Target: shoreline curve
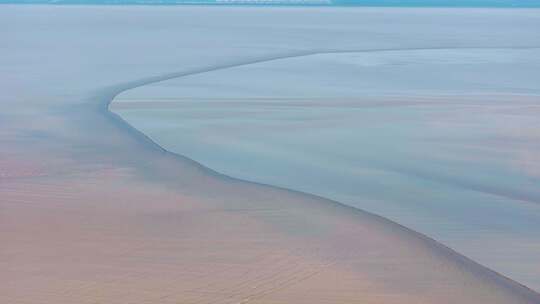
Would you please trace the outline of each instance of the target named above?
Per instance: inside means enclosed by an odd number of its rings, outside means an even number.
[[[254,182],[226,175],[219,172],[183,155],[166,150],[148,136],[130,124],[117,114],[109,110],[109,106],[119,94],[125,91],[150,84],[183,77],[236,67],[244,66],[258,63],[322,54],[368,52],[381,52],[407,50],[469,49],[539,49],[540,47],[532,46],[528,47],[516,47],[464,48],[448,47],[426,48],[393,48],[358,50],[315,50],[292,52],[273,56],[255,57],[248,60],[184,71],[163,74],[126,82],[104,88],[96,93],[90,100],[89,105],[99,112],[117,126],[146,144],[181,161],[186,162],[202,170],[206,174],[232,182],[248,184],[272,189],[317,200],[325,204],[330,204],[340,208],[344,208],[356,215],[368,216],[384,225],[397,229],[416,238],[424,244],[432,249],[435,253],[449,257],[457,264],[466,269],[472,268],[476,274],[482,274],[488,277],[499,286],[520,294],[534,303],[540,303],[540,293],[473,260],[463,255],[451,248],[419,232],[413,230],[379,215],[316,195],[292,189]]]

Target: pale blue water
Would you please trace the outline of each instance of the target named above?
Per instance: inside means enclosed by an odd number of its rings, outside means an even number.
[[[4,3],[15,4],[107,4],[128,5],[132,4],[143,5],[171,5],[194,4],[217,5],[287,5],[310,6],[316,5],[335,6],[364,6],[387,7],[500,7],[504,8],[513,7],[519,8],[536,7],[540,7],[540,0],[225,0],[126,0],[0,0],[0,4]]]
[[[125,107],[114,110],[130,123],[167,149],[195,160],[221,173],[243,179],[312,193],[381,215],[436,239],[466,255],[533,287],[539,287],[538,271],[529,265],[540,265],[540,180],[539,151],[540,135],[539,106],[540,48],[511,49],[507,48],[403,50],[318,55],[274,61],[226,69],[162,82],[138,88],[120,95],[118,104]]]

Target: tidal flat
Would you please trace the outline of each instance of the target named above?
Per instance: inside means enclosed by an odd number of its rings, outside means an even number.
[[[511,166],[500,165],[499,148],[511,156],[514,150],[493,138],[480,162],[467,159],[461,124],[451,147],[432,146],[444,124],[483,122],[474,115],[456,119],[456,99],[413,98],[404,113],[394,105],[405,102],[399,91],[395,100],[374,91],[372,101],[360,100],[357,95],[340,95],[326,87],[295,80],[303,95],[281,82],[273,77],[261,89],[268,90],[268,112],[261,113],[258,89],[249,92],[256,74],[235,83],[236,68],[262,68],[261,74],[298,72],[316,82],[322,73],[339,78],[351,65],[351,58],[338,55],[377,51],[470,48],[514,49],[517,62],[534,56],[540,21],[538,10],[470,9],[295,8],[2,5],[0,12],[0,25],[4,32],[0,45],[2,108],[0,115],[0,283],[0,303],[500,303],[540,303],[531,274],[534,264],[525,272],[511,272],[523,265],[498,270],[491,261],[480,261],[434,234],[439,226],[423,224],[428,215],[420,212],[412,192],[405,195],[404,188],[429,193],[418,197],[420,204],[447,204],[450,191],[459,191],[465,201],[486,206],[484,220],[499,212],[509,212],[510,220],[519,230],[525,221],[519,217],[526,207],[534,229],[536,191],[528,183],[520,184],[526,174],[534,178],[534,162],[527,158],[514,164],[510,182],[501,177]],[[312,144],[324,143],[325,131],[347,141],[353,137],[341,132],[345,124],[357,128],[357,114],[365,119],[402,121],[403,129],[379,123],[380,139],[402,132],[400,150],[386,140],[369,141],[377,150],[362,150],[341,141],[342,149],[319,145],[320,153],[305,151],[295,164],[306,170],[312,163],[328,164],[329,178],[344,166],[360,172],[366,184],[351,180],[361,191],[353,194],[355,205],[310,191],[284,173],[279,183],[262,184],[265,175],[255,166],[235,175],[207,150],[200,160],[188,150],[177,151],[151,132],[153,128],[211,124],[212,103],[199,102],[195,97],[216,100],[214,115],[230,121],[219,138],[236,143],[236,162],[240,169],[249,161],[272,167],[278,175],[284,164],[270,162],[231,135],[244,133],[255,148],[260,142],[250,140],[248,128],[264,137],[273,119],[300,123],[286,137],[295,142],[293,131],[324,126],[330,116],[342,117],[339,124],[331,121],[324,129],[298,142],[313,152]],[[477,105],[477,111],[493,111],[491,101],[504,106],[499,115],[533,115],[536,108],[531,78],[524,77],[523,86],[490,93],[494,99],[459,99],[462,107]],[[417,172],[407,179],[403,174],[420,168],[419,162],[410,162],[420,149],[428,149],[427,168],[449,165],[449,158],[455,156],[458,168],[441,177],[438,170]],[[488,236],[504,250],[512,239],[489,231],[471,236],[470,242]],[[319,189],[343,194],[340,180],[320,180]],[[474,141],[499,129],[484,122],[476,134],[467,134]],[[457,229],[467,229],[468,217],[457,202],[455,214],[443,220],[462,214],[462,223],[450,222]],[[528,151],[535,124],[532,118],[519,147]],[[250,116],[271,115],[268,127],[244,120]],[[411,215],[396,221],[398,197]],[[268,152],[279,151],[283,136],[268,141]],[[404,221],[419,211],[420,227],[409,227]],[[465,190],[448,183],[449,179],[478,188]],[[469,161],[480,169],[463,182],[462,173],[472,172]],[[440,187],[441,200],[427,200],[425,196],[436,194],[433,187]],[[535,75],[534,62],[525,62],[523,70]],[[439,221],[441,210],[430,205],[434,221]],[[199,122],[179,119],[179,115],[198,116]],[[189,76],[204,86],[188,88]],[[392,149],[408,163],[390,159]],[[195,149],[205,150],[198,141],[187,142]],[[169,90],[151,85],[170,81]],[[319,62],[319,55],[329,62],[330,70]],[[503,53],[501,65],[513,66]],[[485,55],[481,51],[472,55],[472,62]],[[164,107],[171,107],[170,117],[165,120]],[[147,96],[137,95],[137,90],[150,90]],[[187,137],[174,139],[179,148]],[[281,62],[291,66],[283,70],[275,65]],[[309,72],[302,68],[303,63],[314,69]],[[295,154],[287,150],[282,160]],[[333,151],[341,151],[344,156],[332,156]],[[407,139],[420,146],[406,146]],[[160,100],[171,97],[172,105]],[[224,145],[214,145],[217,154]],[[505,93],[516,99],[500,98]],[[338,178],[345,183],[348,173]],[[158,116],[144,116],[155,110]],[[202,131],[193,127],[193,136]],[[321,172],[313,169],[313,179]],[[312,161],[318,157],[329,161]]]

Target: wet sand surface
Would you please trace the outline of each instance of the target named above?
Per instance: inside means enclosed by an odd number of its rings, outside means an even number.
[[[344,30],[359,19],[414,18],[411,35],[435,19],[444,29],[457,14],[471,23],[487,17],[512,25],[515,12],[479,11],[410,10],[406,17],[398,10],[340,10],[176,8],[3,6],[0,12],[0,26],[12,29],[2,40],[0,62],[2,73],[2,111],[0,115],[0,239],[2,246],[0,252],[0,302],[11,303],[331,303],[540,303],[540,295],[417,233],[375,215],[311,195],[237,180],[217,173],[186,158],[167,152],[107,110],[107,103],[121,91],[158,80],[233,65],[309,52],[329,38],[315,20],[339,23],[335,31],[350,37],[334,38],[338,47],[381,48],[380,42],[352,40],[363,28]],[[433,43],[465,43],[484,39],[493,44],[502,43],[497,34],[475,37],[443,38]],[[515,42],[537,32],[510,27]],[[519,11],[525,24],[536,21],[537,11]],[[270,29],[263,38],[257,34],[258,26]]]

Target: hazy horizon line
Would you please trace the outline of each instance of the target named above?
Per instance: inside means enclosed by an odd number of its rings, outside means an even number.
[[[334,6],[357,7],[424,7],[487,8],[540,8],[540,0],[0,0],[0,4],[39,4],[62,5],[158,5],[164,6],[169,5],[205,5],[228,6],[319,6],[330,7]]]

